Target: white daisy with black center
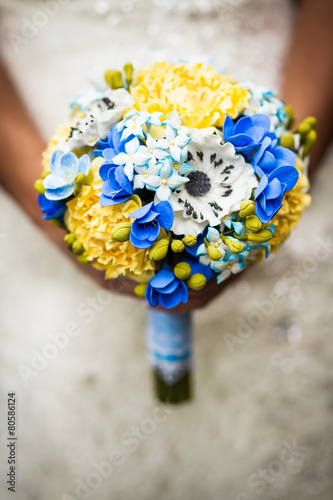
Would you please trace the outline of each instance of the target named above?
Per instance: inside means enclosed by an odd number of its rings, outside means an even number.
[[[220,224],[221,218],[234,211],[239,210],[242,201],[249,198],[253,189],[259,185],[252,166],[246,163],[244,157],[236,153],[234,147],[231,143],[221,144],[221,137],[213,132],[212,128],[206,129],[190,129],[191,139],[189,144],[188,163],[194,170],[186,175],[190,181],[173,191],[169,200],[175,213],[174,224],[172,228],[175,234],[192,234],[197,235],[202,232],[207,225],[216,226]]]

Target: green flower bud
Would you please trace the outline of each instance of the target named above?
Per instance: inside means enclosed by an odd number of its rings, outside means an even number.
[[[82,254],[77,255],[77,259],[80,263],[84,264],[88,264],[89,262],[88,258],[87,257],[87,256],[82,253]]]
[[[306,136],[305,138],[303,152],[303,158],[305,158],[309,153],[312,148],[315,144],[317,140],[317,134],[315,130],[311,130]]]
[[[126,82],[129,88],[132,82],[132,78],[134,69],[132,64],[130,63],[126,63],[123,68],[124,70]]]
[[[111,234],[111,238],[116,241],[121,242],[125,242],[129,240],[129,237],[132,223],[130,222],[124,222],[118,224],[112,229]]]
[[[149,251],[149,257],[154,260],[157,261],[162,260],[167,254],[169,246],[169,240],[168,238],[164,238],[155,242],[152,246]]]
[[[218,260],[222,257],[222,254],[220,250],[216,247],[212,245],[209,245],[207,248],[208,254],[211,260],[217,261]]]
[[[109,86],[114,90],[119,88],[123,88],[123,86],[122,75],[120,71],[111,70],[107,70],[105,73],[105,79]]]
[[[76,240],[76,236],[72,233],[69,233],[65,235],[64,240],[66,244],[70,247],[71,247]]]
[[[247,217],[245,223],[246,227],[252,231],[257,232],[261,230],[263,225],[262,223],[256,215],[252,215]]]
[[[34,186],[35,189],[39,194],[44,195],[45,191],[45,189],[43,185],[43,180],[41,179],[39,179],[35,181]]]
[[[248,240],[258,242],[265,242],[269,241],[272,237],[273,236],[271,232],[267,229],[265,229],[260,232],[251,234],[248,234]]]
[[[190,266],[188,263],[184,262],[179,262],[174,268],[174,272],[175,276],[179,279],[184,280],[188,279],[190,276],[192,271]]]
[[[147,287],[147,283],[141,283],[137,285],[136,285],[134,289],[134,293],[139,297],[144,298],[145,296],[145,292]]]
[[[287,131],[287,132],[284,133],[280,140],[280,146],[284,147],[291,150],[294,148],[294,136],[292,132]]]
[[[83,244],[76,240],[77,241],[74,241],[71,247],[73,253],[77,255],[78,255],[84,252],[85,250]]]
[[[188,235],[186,235],[182,240],[185,245],[189,246],[193,246],[197,243],[197,239],[194,235],[190,234]]]
[[[288,123],[288,127],[291,128],[295,120],[295,116],[292,107],[289,105],[285,105],[285,112],[289,120]]]
[[[171,248],[173,252],[178,253],[179,253],[183,251],[185,247],[183,242],[180,240],[173,240],[171,244]]]
[[[42,172],[41,177],[43,180],[50,174],[51,174],[51,171],[50,170],[46,170]]]
[[[86,175],[82,173],[78,173],[75,177],[75,190],[74,195],[75,195],[81,190],[87,179],[87,177]]]
[[[248,216],[253,214],[255,209],[255,204],[253,200],[246,200],[242,202],[240,206],[239,216],[242,218],[244,218]]]
[[[305,123],[309,124],[312,129],[316,127],[318,120],[314,117],[312,116],[307,117],[304,121]]]
[[[201,290],[206,285],[207,281],[205,277],[205,276],[200,273],[197,273],[190,276],[186,283],[189,288],[196,290]]]
[[[297,127],[296,132],[300,134],[302,139],[311,131],[311,127],[310,124],[305,121],[304,121]]]
[[[243,249],[243,245],[240,241],[236,240],[236,241],[226,237],[225,238],[224,236],[223,241],[229,248],[231,252],[236,254],[240,253]]]

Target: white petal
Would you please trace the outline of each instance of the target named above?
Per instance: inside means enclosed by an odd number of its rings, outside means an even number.
[[[157,189],[156,193],[157,197],[162,201],[168,200],[170,198],[171,192],[170,188],[167,185],[163,184]]]

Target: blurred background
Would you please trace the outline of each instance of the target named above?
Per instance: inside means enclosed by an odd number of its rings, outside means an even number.
[[[0,221],[1,426],[5,428],[7,391],[16,390],[18,401],[18,477],[16,498],[24,500],[115,499],[120,500],[197,500],[312,499],[329,500],[332,496],[332,362],[333,224],[331,218],[331,187],[333,183],[333,153],[329,151],[320,167],[312,190],[313,202],[294,233],[278,254],[255,266],[204,310],[195,313],[195,400],[180,408],[164,407],[153,400],[144,339],[145,306],[141,301],[103,291],[77,268],[38,229],[4,190],[0,191]],[[67,121],[69,99],[88,84],[87,77],[101,67],[120,67],[128,60],[139,66],[157,60],[203,60],[241,80],[279,89],[298,6],[286,0],[62,0],[34,1],[0,0],[2,53],[14,81],[46,141],[58,125]],[[6,471],[6,448],[1,440],[1,470]],[[2,476],[1,498],[11,498]],[[282,289],[284,298],[276,305],[273,295]]]

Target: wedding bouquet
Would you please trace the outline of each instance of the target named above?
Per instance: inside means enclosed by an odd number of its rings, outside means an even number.
[[[316,139],[316,120],[311,117],[292,130],[294,118],[291,108],[278,99],[272,91],[241,83],[200,64],[172,64],[161,62],[134,72],[132,64],[125,64],[123,71],[107,70],[102,81],[94,88],[80,92],[71,102],[71,120],[67,125],[60,127],[43,154],[43,175],[35,184],[43,217],[56,223],[66,229],[65,243],[81,262],[105,271],[105,279],[111,279],[126,276],[136,281],[135,292],[157,310],[148,310],[148,352],[155,374],[158,396],[164,401],[177,402],[189,398],[189,376],[191,364],[191,328],[189,314],[163,314],[162,308],[169,310],[188,300],[188,289],[200,290],[212,279],[220,283],[278,249],[297,223],[304,208],[309,205],[307,166],[308,154]]]

